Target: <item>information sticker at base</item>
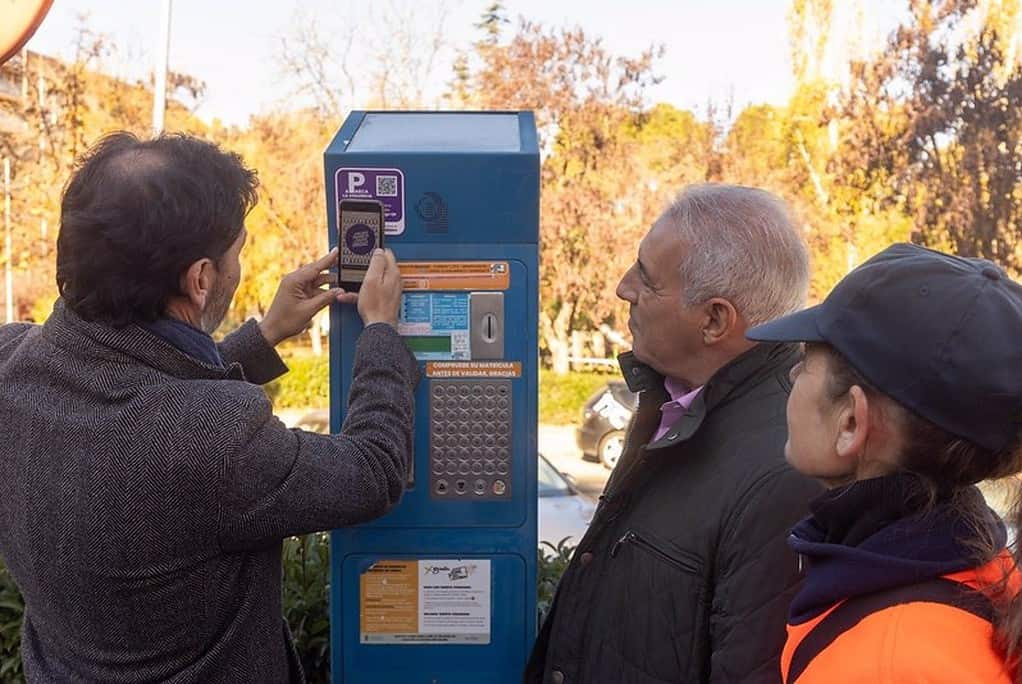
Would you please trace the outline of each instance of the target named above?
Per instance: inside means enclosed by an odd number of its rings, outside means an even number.
[[[491,561],[483,559],[441,559],[437,560],[382,560],[375,563],[360,577],[360,641],[364,644],[489,644],[491,635]]]

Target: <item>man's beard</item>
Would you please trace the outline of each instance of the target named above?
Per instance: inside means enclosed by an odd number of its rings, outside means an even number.
[[[215,283],[208,303],[200,317],[200,326],[203,331],[211,335],[222,323],[230,307],[232,295],[223,284],[223,279],[219,277]]]

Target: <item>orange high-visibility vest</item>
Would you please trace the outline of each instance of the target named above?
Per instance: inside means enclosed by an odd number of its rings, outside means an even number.
[[[788,637],[780,660],[783,684],[894,684],[917,683],[978,684],[1014,684],[1014,672],[1006,664],[995,643],[993,603],[1018,592],[1021,580],[1007,551],[983,566],[922,583],[853,598],[839,603],[805,623],[788,626]]]

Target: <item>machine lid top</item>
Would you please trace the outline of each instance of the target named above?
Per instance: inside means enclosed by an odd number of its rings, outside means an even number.
[[[425,152],[521,152],[518,114],[513,113],[463,112],[369,112],[365,116],[346,150],[352,152],[402,151]]]

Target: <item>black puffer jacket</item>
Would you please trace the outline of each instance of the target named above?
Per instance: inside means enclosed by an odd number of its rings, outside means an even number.
[[[647,444],[659,426],[659,406],[668,399],[661,377],[626,354],[620,360],[630,387],[641,395],[622,457],[608,484],[595,517],[561,581],[553,607],[542,628],[524,677],[527,682],[573,683],[578,682],[650,683],[658,682],[779,682],[779,656],[784,641],[787,607],[797,585],[796,561],[784,542],[790,527],[807,513],[809,500],[819,493],[819,485],[790,469],[783,457],[786,434],[785,406],[797,349],[789,345],[759,345],[715,374],[688,411],[658,442]]]

